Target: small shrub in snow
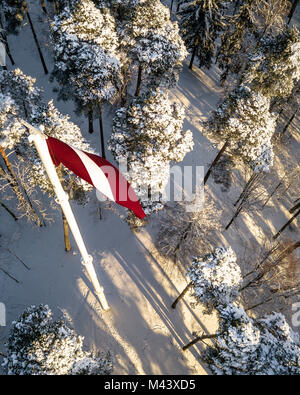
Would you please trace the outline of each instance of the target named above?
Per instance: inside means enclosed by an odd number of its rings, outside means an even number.
[[[112,370],[112,364],[109,355],[107,357],[101,356],[97,357],[90,353],[82,350],[83,337],[79,336],[62,321],[53,321],[51,311],[47,305],[41,305],[37,307],[33,306],[26,309],[24,313],[20,316],[18,320],[13,322],[7,346],[7,356],[4,360],[3,366],[8,375],[74,375],[72,374],[101,375],[110,374]]]
[[[201,193],[197,192],[192,202],[178,202],[173,205],[166,205],[166,209],[160,214],[159,221],[160,228],[157,237],[156,244],[159,251],[162,255],[173,259],[177,259],[182,263],[186,263],[189,257],[204,254],[211,250],[215,235],[221,231],[221,225],[219,221],[221,214],[212,200],[206,192],[204,207],[201,197]],[[193,210],[188,211],[191,205]]]

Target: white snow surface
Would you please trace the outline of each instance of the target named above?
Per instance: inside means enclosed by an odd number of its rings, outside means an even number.
[[[0,271],[0,301],[6,305],[7,324],[16,319],[29,305],[48,304],[58,318],[63,310],[78,334],[84,336],[86,347],[92,350],[110,351],[114,358],[114,374],[208,374],[207,369],[198,362],[200,343],[184,352],[180,348],[193,338],[193,331],[215,333],[217,326],[215,316],[202,315],[201,306],[194,310],[189,305],[189,295],[173,310],[170,305],[186,285],[188,280],[183,272],[172,262],[161,259],[154,245],[155,236],[157,229],[155,216],[145,228],[134,233],[124,221],[125,211],[112,203],[102,204],[103,219],[99,220],[98,208],[99,204],[94,191],[89,202],[85,207],[71,203],[89,252],[94,258],[95,267],[111,308],[110,312],[103,312],[97,302],[90,283],[82,270],[79,252],[71,236],[72,253],[65,253],[60,211],[53,211],[55,222],[45,228],[36,229],[22,220],[16,223],[4,210],[0,210],[0,245],[10,249],[29,266],[29,271],[5,249],[0,247],[0,266],[20,281],[19,285]],[[219,99],[225,95],[219,83],[219,71],[213,66],[209,72],[200,70],[195,65],[193,73],[188,68],[186,59],[177,88],[172,91],[173,100],[183,104],[186,111],[185,129],[193,131],[195,144],[193,152],[187,154],[181,165],[207,165],[212,162],[218,150],[202,133],[201,122],[207,119],[210,111],[216,109]],[[25,24],[21,35],[7,38],[17,65],[23,72],[37,79],[37,86],[44,89],[44,97],[48,100],[53,99],[56,107],[64,114],[69,114],[73,122],[78,125],[95,150],[99,152],[100,140],[97,121],[95,121],[95,133],[89,136],[87,119],[75,115],[73,102],[57,102],[54,86],[44,74],[29,26]],[[242,214],[230,229],[219,234],[220,244],[231,245],[238,258],[243,256],[245,248],[254,250],[261,242],[263,233],[273,233],[281,227],[289,217],[290,203],[274,200],[274,205],[252,215]],[[234,210],[233,203],[241,192],[241,186],[236,182],[227,194],[210,179],[208,185],[217,205],[222,209],[224,226],[228,222]],[[50,72],[52,67],[47,21],[40,9],[40,3],[35,0],[29,0],[30,10]],[[284,151],[275,152],[274,171],[270,173],[276,183],[283,170],[287,155],[296,160],[299,155],[300,137],[295,135]],[[104,123],[107,141],[110,135],[114,110],[110,107],[105,110]],[[5,352],[4,344],[9,332],[9,326],[0,328],[0,351]],[[299,231],[286,230],[286,236],[299,241]],[[236,173],[241,180],[242,173],[238,167]],[[108,151],[108,160],[114,161]],[[7,58],[8,69],[12,67]],[[299,117],[296,124],[299,131]]]

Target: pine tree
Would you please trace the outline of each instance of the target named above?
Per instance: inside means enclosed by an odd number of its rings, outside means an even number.
[[[250,5],[254,1],[250,0],[246,0],[245,4],[240,7],[238,13],[232,16],[226,16],[226,23],[227,27],[221,37],[221,43],[217,51],[217,63],[222,72],[220,78],[223,85],[230,73],[238,75],[245,66],[245,46],[249,47],[253,45],[253,32],[255,32],[255,26]]]
[[[8,375],[106,375],[112,373],[112,362],[109,354],[97,356],[89,352],[83,350],[83,337],[76,334],[74,330],[69,328],[64,320],[57,321],[53,321],[52,313],[47,305],[41,305],[28,307],[17,321],[13,321],[7,345],[7,355],[4,359],[3,366]]]
[[[268,171],[273,162],[272,137],[275,130],[276,117],[269,112],[270,104],[270,99],[261,94],[250,90],[248,87],[242,85],[234,89],[225,99],[212,114],[210,118],[205,124],[206,128],[217,140],[226,141],[222,154],[226,151],[235,157],[241,159],[252,168],[254,172]],[[205,177],[206,182],[212,169],[211,167]],[[218,160],[222,157],[219,155]]]
[[[288,97],[292,92],[296,82],[300,80],[300,33],[294,26],[293,28],[286,28],[280,33],[274,37],[268,36],[261,39],[257,48],[253,53],[249,55],[249,62],[247,70],[245,74],[244,81],[254,90],[261,93],[267,97],[277,99]]]
[[[52,77],[60,83],[59,98],[65,100],[74,99],[76,106],[77,112],[89,115],[90,123],[90,132],[93,132],[91,119],[93,114],[99,118],[100,123],[101,141],[103,141],[102,104],[111,102],[115,99],[121,84],[120,65],[117,52],[118,42],[114,20],[107,9],[100,11],[90,0],[86,0],[75,4],[73,12],[67,7],[55,18],[52,28],[53,47],[55,62]],[[102,143],[102,155],[105,156],[105,151]]]
[[[182,5],[182,9],[179,13],[180,21],[180,31],[181,33],[187,48],[192,54],[189,68],[192,69],[195,57],[197,57],[199,61],[199,68],[203,67],[210,68],[215,51],[215,44],[220,32],[224,29],[223,16],[225,9],[225,2],[222,0],[185,0]]]
[[[237,263],[237,258],[231,247],[218,247],[213,252],[202,257],[194,257],[192,264],[188,269],[187,272],[190,282],[183,292],[178,297],[171,307],[175,308],[177,304],[182,298],[187,291],[187,288],[193,289],[192,290],[193,295],[197,302],[205,305],[208,312],[217,307],[222,303],[226,305],[233,302],[238,298],[239,290],[242,280],[241,270]]]
[[[300,375],[300,349],[299,338],[291,329],[283,315],[275,312],[259,319],[250,318],[241,306],[234,304],[230,304],[218,310],[219,312],[220,327],[214,338],[214,346],[209,346],[207,350],[202,353],[202,359],[207,363],[213,374],[220,375]]]
[[[163,206],[160,197],[169,179],[171,161],[181,162],[186,154],[193,148],[193,140],[191,131],[183,132],[184,111],[182,106],[176,103],[172,104],[166,94],[157,89],[132,100],[128,107],[118,110],[114,119],[113,130],[109,143],[109,148],[118,162],[128,161],[128,179],[144,206],[145,212],[149,214]],[[147,198],[150,190],[152,202]]]
[[[252,51],[257,47],[259,42],[265,35],[274,36],[280,32],[284,25],[284,16],[286,15],[289,5],[289,0],[247,0],[236,5],[233,16],[226,15],[226,27],[221,37],[221,43],[217,52],[217,61],[218,65],[222,71],[221,78],[222,85],[224,84],[229,74],[235,75],[235,78],[243,73],[248,64],[248,53]]]
[[[138,66],[138,72],[137,85],[135,95],[139,96],[142,84],[148,87],[152,86],[173,87],[177,82],[182,63],[187,54],[184,44],[179,34],[178,26],[176,22],[171,22],[169,9],[163,5],[159,0],[146,0],[138,4],[135,8],[130,21],[126,24],[126,28],[122,30],[121,35],[122,47],[127,49],[128,57],[132,60],[133,64]]]

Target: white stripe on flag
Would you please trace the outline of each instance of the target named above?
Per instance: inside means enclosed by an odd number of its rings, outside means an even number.
[[[92,182],[96,189],[102,193],[111,200],[115,202],[115,198],[114,197],[108,180],[104,173],[98,165],[90,158],[83,152],[73,147],[71,148],[77,153],[86,169],[92,181]]]

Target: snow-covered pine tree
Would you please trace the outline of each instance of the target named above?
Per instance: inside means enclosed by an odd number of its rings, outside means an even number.
[[[183,132],[184,108],[177,103],[171,103],[167,94],[158,90],[145,93],[141,97],[133,99],[127,108],[122,108],[117,111],[114,120],[113,129],[108,148],[118,162],[128,161],[128,180],[140,199],[147,215],[162,208],[161,196],[169,179],[171,161],[181,162],[184,157],[193,147],[193,137],[190,131]],[[151,191],[151,200],[148,199]]]
[[[40,45],[36,31],[33,24],[32,19],[30,15],[27,2],[24,0],[2,0],[2,9],[4,13],[6,23],[5,28],[8,34],[12,33],[13,34],[18,34],[27,17],[33,36],[39,55],[45,74],[48,74],[48,70],[45,61]]]
[[[181,294],[180,294],[172,305],[173,309],[184,296],[189,289],[192,289],[192,293],[197,303],[200,303],[204,305],[208,312],[211,312],[213,308],[217,308],[222,303],[226,305],[233,302],[238,298],[239,290],[243,280],[240,268],[237,263],[237,259],[235,254],[231,247],[218,247],[211,253],[201,257],[194,257],[192,264],[188,269],[187,272],[190,282]]]
[[[213,374],[220,375],[300,375],[300,348],[299,337],[290,327],[282,314],[274,312],[262,318],[258,319],[250,318],[242,307],[233,303],[219,309],[219,318],[220,326],[218,331],[214,337],[214,346],[209,346],[201,355],[203,360],[207,363]]]
[[[183,201],[170,205],[166,205],[164,212],[159,216],[159,230],[157,235],[156,244],[159,252],[164,256],[173,259],[184,266],[189,262],[189,257],[207,253],[212,249],[217,234],[221,229],[221,225],[219,221],[221,214],[206,190],[204,190],[205,196],[205,204],[202,199],[202,194],[197,191],[192,202]]]
[[[217,63],[222,72],[220,78],[223,85],[230,73],[235,74],[239,74],[241,70],[245,67],[246,60],[245,59],[245,46],[249,47],[253,45],[253,33],[255,30],[255,26],[252,13],[252,10],[250,6],[253,2],[253,0],[246,0],[244,4],[239,9],[238,13],[232,16],[226,15],[225,23],[226,20],[226,27],[223,34],[221,36],[221,42],[217,51]]]
[[[119,43],[118,52],[120,63],[122,79],[122,85],[120,91],[120,98],[121,106],[125,106],[127,101],[128,88],[133,78],[133,74],[131,68],[132,59],[128,58],[128,27],[132,22],[135,11],[136,6],[144,0],[93,0],[96,6],[100,9],[109,9],[111,13],[115,20],[116,25],[116,29]]]
[[[83,337],[76,334],[74,330],[68,327],[64,320],[54,321],[52,312],[47,305],[29,306],[17,320],[13,322],[7,345],[7,355],[4,359],[3,366],[8,375],[106,375],[112,373],[112,361],[109,353],[96,356],[95,354],[83,350]]]
[[[236,4],[234,16],[227,15],[225,19],[226,27],[221,37],[221,43],[217,52],[217,62],[222,71],[221,80],[223,85],[230,72],[236,76],[244,72],[248,64],[248,53],[255,49],[258,45],[258,41],[266,35],[274,36],[280,32],[284,25],[284,16],[286,15],[289,5],[289,0],[270,0],[266,1],[256,0],[247,0]]]
[[[56,79],[60,85],[59,98],[65,100],[74,99],[78,113],[83,112],[89,116],[89,131],[93,133],[92,122],[94,113],[99,119],[100,125],[102,156],[105,156],[102,117],[102,105],[115,99],[121,84],[120,64],[118,56],[118,40],[115,22],[108,9],[98,9],[91,0],[86,0],[75,3],[72,12],[68,6],[55,18],[52,27],[53,48],[55,61],[52,77]]]
[[[215,44],[219,34],[224,28],[223,16],[226,9],[226,4],[224,0],[186,0],[182,2],[181,10],[179,13],[180,22],[179,23],[181,33],[187,48],[192,54],[189,68],[192,69],[195,57],[197,57],[199,62],[199,68],[203,67],[210,68],[215,51]]]
[[[226,142],[222,150],[222,155],[225,150],[237,159],[241,159],[252,168],[254,172],[268,171],[273,162],[272,137],[275,131],[276,117],[269,111],[270,105],[270,99],[258,92],[252,91],[247,86],[241,85],[233,90],[218,107],[212,114],[210,118],[205,124],[206,129],[213,135],[216,140]],[[206,182],[213,167],[210,167],[205,177]],[[219,154],[218,160],[222,157]]]
[[[260,40],[259,45],[253,53],[249,55],[249,62],[247,70],[244,77],[244,82],[248,84],[254,90],[261,93],[267,97],[279,99],[284,98],[290,95],[295,85],[300,79],[300,34],[296,27],[290,28],[286,27],[284,30],[274,37],[270,36],[265,36]]]
[[[170,87],[174,86],[178,79],[178,74],[181,68],[183,61],[187,54],[183,41],[180,36],[177,22],[171,22],[169,9],[162,4],[160,0],[145,0],[136,6],[130,22],[126,24],[126,28],[121,33],[122,46],[127,49],[127,54],[138,67],[138,73],[136,90],[135,95],[139,96],[142,84],[148,88],[150,83],[153,86]]]
[[[10,71],[0,71],[0,90],[2,94],[9,95],[14,102],[18,109],[18,117],[25,119],[29,122],[35,122],[35,116],[43,111],[45,108],[42,97],[42,91],[35,86],[35,79],[26,75],[18,68]],[[11,134],[6,138],[17,139],[20,137]],[[15,141],[10,144],[14,145]]]

